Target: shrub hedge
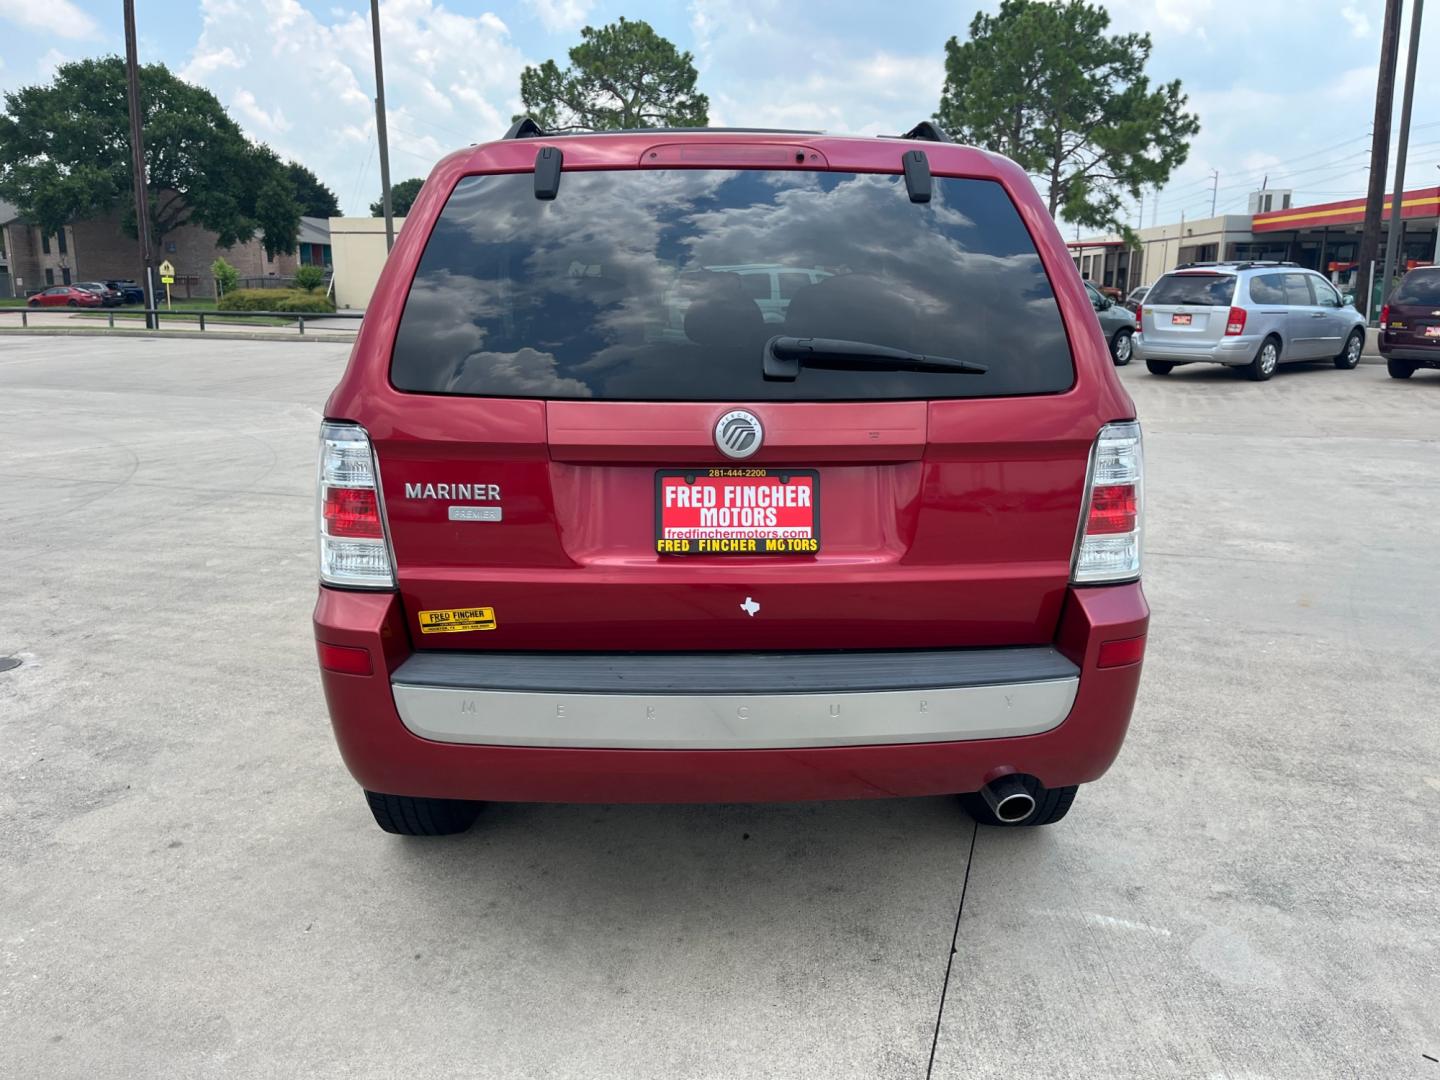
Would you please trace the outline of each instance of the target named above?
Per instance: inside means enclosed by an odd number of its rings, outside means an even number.
[[[238,289],[220,298],[217,305],[218,309],[230,311],[266,311],[322,314],[335,312],[334,303],[327,296],[298,289]]]

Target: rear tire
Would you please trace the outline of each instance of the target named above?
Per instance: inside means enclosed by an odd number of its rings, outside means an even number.
[[[1246,377],[1253,381],[1266,381],[1272,377],[1280,361],[1281,349],[1280,341],[1273,337],[1268,337],[1263,342],[1251,363],[1243,368]]]
[[[964,793],[959,796],[963,808],[977,824],[1005,828],[1018,828],[1042,826],[1055,823],[1064,818],[1069,811],[1078,791],[1078,784],[1046,789],[1033,777],[1021,775],[1018,779],[1036,800],[1035,811],[1021,822],[1005,822],[998,819],[980,793]]]
[[[1387,359],[1386,363],[1389,376],[1396,379],[1409,379],[1415,372],[1417,366],[1414,362],[1392,359]]]
[[[66,306],[71,308],[78,307],[78,302],[72,299],[66,302]]]
[[[1116,332],[1111,341],[1110,348],[1113,361],[1117,367],[1126,366],[1130,363],[1133,353],[1133,330],[1123,327]]]
[[[1169,375],[1176,365],[1172,362],[1153,360],[1146,360],[1147,369],[1151,374],[1158,375]]]
[[[474,821],[482,804],[470,801],[390,795],[366,790],[365,797],[378,826],[387,833],[408,836],[435,836],[461,833],[467,830]]]
[[[1337,369],[1348,370],[1356,368],[1360,361],[1364,346],[1364,330],[1356,329],[1349,336],[1341,353],[1334,358],[1334,364]]]

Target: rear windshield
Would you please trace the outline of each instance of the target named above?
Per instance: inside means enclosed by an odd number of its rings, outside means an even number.
[[[1073,362],[1055,297],[1031,239],[1005,191],[993,181],[937,178],[929,204],[911,203],[902,178],[891,175],[765,171],[635,170],[565,173],[556,200],[536,200],[531,173],[466,178],[456,186],[426,245],[398,329],[390,375],[396,387],[417,392],[541,398],[652,400],[826,400],[966,397],[1056,392],[1073,383]],[[803,368],[794,381],[768,381],[763,376],[764,343],[772,336],[836,338],[985,363],[988,374]]]
[[[1440,305],[1440,269],[1411,271],[1402,279],[1390,301],[1392,305]]]
[[[1159,279],[1145,296],[1146,306],[1180,305],[1217,307],[1230,305],[1236,278],[1232,275],[1202,274],[1171,274]]]

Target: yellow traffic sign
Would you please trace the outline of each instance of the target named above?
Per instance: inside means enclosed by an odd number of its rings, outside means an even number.
[[[163,279],[173,280],[175,274],[175,270],[172,264],[167,259],[160,264],[159,272]]]
[[[174,283],[174,276],[162,274],[161,279],[163,284],[169,285]]]

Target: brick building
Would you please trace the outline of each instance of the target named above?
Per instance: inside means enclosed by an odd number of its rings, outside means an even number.
[[[55,284],[66,284],[79,279],[76,268],[74,231],[68,226],[55,234],[43,235],[39,229],[23,221],[17,209],[8,203],[0,202],[0,296],[22,296]]]
[[[290,279],[299,263],[295,254],[282,254],[272,259],[267,256],[258,238],[227,248],[219,247],[215,233],[196,225],[184,225],[160,238],[155,253],[157,263],[168,260],[176,270],[172,294],[177,297],[214,297],[215,285],[210,268],[215,259],[222,256],[239,271],[242,285],[253,287],[264,285],[266,279]],[[81,267],[88,279],[138,278],[140,271],[135,239],[124,232],[119,212],[107,216],[75,222],[71,227]]]
[[[0,296],[23,296],[51,285],[83,280],[138,279],[140,270],[136,240],[122,229],[120,212],[73,222],[57,233],[43,236],[38,227],[26,223],[14,206],[0,201]],[[177,297],[214,297],[216,287],[209,267],[220,255],[238,269],[242,286],[259,287],[271,279],[288,281],[302,262],[330,265],[329,226],[327,219],[303,218],[298,252],[269,258],[258,238],[227,248],[219,247],[216,234],[199,226],[185,225],[158,239],[155,262],[170,261],[177,272],[172,294]]]

